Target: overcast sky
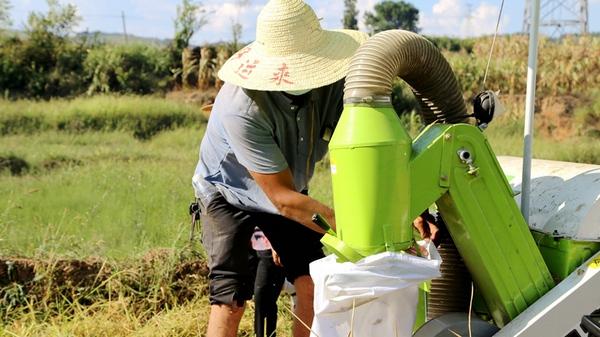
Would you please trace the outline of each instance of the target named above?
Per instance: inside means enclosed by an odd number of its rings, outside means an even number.
[[[173,34],[173,20],[179,0],[59,0],[64,3],[76,4],[83,19],[78,29],[83,30],[111,32],[122,32],[121,12],[125,13],[127,33],[141,36],[163,38],[170,38]],[[410,2],[420,10],[419,26],[424,34],[464,37],[493,33],[500,6],[501,0],[419,0]],[[239,8],[236,0],[202,0],[205,8],[210,11],[209,23],[193,37],[193,44],[230,40],[232,22],[237,19],[243,26],[243,41],[254,40],[255,22],[258,12],[267,0],[250,0],[250,6]],[[324,28],[341,28],[341,20],[343,13],[343,0],[320,1],[316,0],[307,0],[321,18]],[[502,23],[500,29],[501,33],[513,33],[521,30],[524,10],[524,1],[506,0]],[[10,0],[12,7],[11,14],[14,28],[22,29],[28,13],[32,11],[46,11],[46,0]],[[589,0],[589,9],[590,31],[600,32],[600,0]],[[372,9],[377,0],[358,0],[359,16],[359,26],[364,30],[362,23],[363,11]]]

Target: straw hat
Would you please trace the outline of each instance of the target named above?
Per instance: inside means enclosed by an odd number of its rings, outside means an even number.
[[[367,35],[361,32],[352,30],[323,30],[312,8],[301,0],[270,0],[261,11],[257,19],[256,41],[234,54],[223,66],[218,74],[220,79],[244,88],[265,91],[282,91],[303,90],[316,88],[336,82],[346,76],[350,59],[363,41],[367,40]]]

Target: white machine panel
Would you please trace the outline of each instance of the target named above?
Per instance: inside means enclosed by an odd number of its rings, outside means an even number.
[[[565,336],[573,329],[577,330],[583,316],[588,315],[600,308],[600,252],[598,252],[555,287],[534,303],[498,332],[494,337],[536,337]]]
[[[529,216],[531,229],[557,237],[563,237],[580,241],[600,241],[600,165],[596,165],[534,159],[532,163],[530,212]],[[521,194],[522,158],[518,157],[499,156],[498,160],[511,186],[516,193],[515,200],[520,205]]]

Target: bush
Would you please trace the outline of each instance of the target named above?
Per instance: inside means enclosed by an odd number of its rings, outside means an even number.
[[[442,50],[453,52],[459,52],[463,51],[467,53],[472,53],[475,43],[475,39],[464,39],[447,37],[433,36],[427,36],[427,39],[431,41],[435,46]]]
[[[170,84],[171,76],[168,55],[162,50],[154,46],[141,44],[131,45],[106,45],[90,50],[84,65],[85,73],[89,75],[91,80],[87,92],[92,93],[108,93],[113,92],[143,94],[153,93],[157,91],[166,89]]]
[[[78,166],[84,165],[82,161],[78,159],[72,158],[62,155],[52,156],[44,160],[40,164],[40,169],[47,171],[58,169],[63,167]]]
[[[26,38],[22,39],[18,37],[0,37],[0,91],[6,97],[23,97],[46,98],[60,96],[70,96],[78,94],[84,91],[86,87],[83,72],[83,65],[89,45],[86,39],[73,40],[68,36],[80,20],[73,5],[62,6],[56,0],[48,0],[49,11],[45,14],[32,12],[29,16],[26,26]]]
[[[0,35],[0,84],[1,94],[6,97],[15,92],[24,88],[27,83],[27,78],[21,58],[22,41],[16,37],[6,37]]]
[[[13,175],[21,175],[25,173],[29,170],[30,166],[25,160],[21,158],[11,154],[12,155],[6,155],[4,156],[0,155],[0,174],[4,171],[9,171]]]
[[[579,126],[581,134],[592,138],[600,139],[600,90],[596,89],[591,92],[591,102],[588,104],[583,104],[582,106],[575,110],[575,121]]]
[[[24,113],[23,114],[16,112],[3,112],[0,116],[0,135],[27,133],[34,131],[40,131],[48,128],[49,126],[47,122],[42,114],[35,115]]]
[[[394,83],[392,89],[392,104],[396,112],[399,116],[420,110],[418,101],[410,88],[410,86],[400,79],[397,79]]]
[[[94,48],[86,39],[74,40],[56,37],[45,40],[31,37],[25,38],[0,36],[0,94],[6,98],[37,98],[48,99],[54,97],[66,97],[78,95],[84,93],[88,86],[89,76],[85,74],[83,65],[86,58],[88,48]]]
[[[128,45],[102,45],[90,40],[88,35],[73,36],[73,28],[77,26],[80,19],[74,5],[62,5],[56,0],[48,0],[48,13],[31,12],[26,25],[24,36],[0,34],[0,94],[5,98],[38,98],[47,99],[57,97],[71,97],[85,93],[107,93],[111,92],[145,94],[163,90],[171,85],[171,68],[169,52],[165,49],[149,45],[138,44]]]

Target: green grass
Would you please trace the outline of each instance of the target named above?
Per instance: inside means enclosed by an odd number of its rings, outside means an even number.
[[[140,139],[149,139],[160,131],[197,125],[205,120],[198,107],[192,105],[150,96],[122,96],[100,95],[91,97],[82,97],[70,100],[62,99],[47,101],[32,101],[28,100],[12,101],[0,100],[0,136],[13,134],[32,133],[49,130],[65,131],[73,133],[80,133],[90,131],[125,131]]]
[[[600,165],[600,139],[595,136],[590,136],[584,135],[571,137],[565,140],[556,140],[540,136],[536,136],[534,130],[533,151],[533,157],[539,159],[584,163],[595,164]],[[495,153],[499,155],[522,156],[523,152],[523,122],[506,118],[502,118],[497,122],[492,122],[485,133]]]
[[[38,169],[21,176],[14,176],[5,171],[0,177],[0,255],[34,255],[56,253],[78,256],[94,255],[118,258],[132,256],[157,247],[171,247],[182,246],[187,238],[188,224],[187,206],[193,198],[191,179],[197,158],[197,148],[202,135],[202,130],[186,128],[163,133],[149,141],[141,142],[122,132],[74,134],[51,132],[29,135],[7,136],[0,138],[0,149],[10,149],[11,153],[24,159]],[[56,157],[77,159],[79,164],[45,169],[39,164]]]
[[[193,198],[191,179],[197,159],[198,145],[203,133],[202,129],[183,128],[163,133],[148,141],[140,141],[122,132],[73,134],[56,132],[45,132],[34,135],[14,135],[0,138],[0,149],[10,149],[12,154],[27,161],[32,168],[25,174],[12,176],[8,170],[0,174],[0,255],[18,255],[33,256],[59,254],[73,257],[100,256],[112,258],[128,258],[159,247],[182,248],[187,242],[189,227],[187,206]],[[331,205],[330,179],[327,163],[318,163],[310,194]],[[53,158],[67,158],[78,161],[74,164],[66,160],[64,166],[44,167]]]

